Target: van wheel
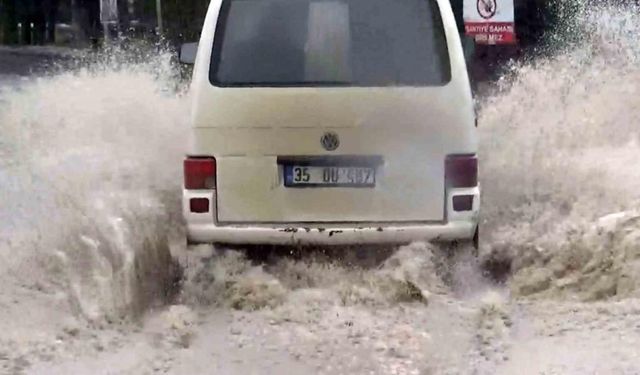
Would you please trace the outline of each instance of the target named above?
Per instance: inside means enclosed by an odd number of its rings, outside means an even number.
[[[473,239],[454,241],[451,246],[452,255],[460,255],[461,252],[468,252],[475,258],[479,258],[479,228],[477,228],[474,235]]]
[[[477,226],[474,236],[472,240],[473,251],[472,253],[476,258],[479,257],[479,226]]]
[[[477,228],[473,238],[469,239],[454,241],[439,249],[444,251],[435,257],[437,273],[446,284],[452,286],[456,284],[455,277],[455,270],[458,265],[470,265],[476,267],[479,261],[479,231]]]
[[[455,257],[455,256],[459,256],[463,254],[470,254],[472,257],[477,259],[479,256],[479,251],[475,240],[468,240],[464,241],[460,241],[455,243],[453,247],[453,251],[451,255]]]

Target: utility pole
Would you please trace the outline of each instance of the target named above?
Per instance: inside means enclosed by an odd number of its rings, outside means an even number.
[[[156,0],[156,4],[157,22],[157,26],[158,34],[161,35],[163,34],[163,26],[162,11],[162,7],[161,0]]]
[[[105,41],[109,41],[111,39],[112,27],[118,28],[119,17],[118,6],[117,0],[100,0],[100,20],[103,26],[104,33],[104,37]]]

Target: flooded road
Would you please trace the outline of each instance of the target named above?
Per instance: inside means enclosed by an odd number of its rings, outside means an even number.
[[[242,252],[205,246],[186,248],[181,230],[180,207],[181,162],[188,124],[189,94],[181,89],[169,54],[150,52],[143,60],[111,55],[73,70],[31,75],[9,68],[0,79],[0,332],[0,374],[140,374],[163,373],[270,374],[275,373],[362,374],[528,374],[640,373],[640,212],[640,172],[635,161],[640,154],[639,51],[635,36],[640,33],[639,16],[624,9],[598,9],[581,15],[584,25],[594,25],[581,43],[514,67],[486,97],[479,98],[483,197],[482,249],[479,261],[463,255],[450,260],[438,246],[416,243],[379,256],[379,249],[352,249],[339,256],[315,252],[296,257],[276,254],[264,262],[250,261]],[[507,282],[499,284],[484,275],[488,264],[503,264],[508,272]]]

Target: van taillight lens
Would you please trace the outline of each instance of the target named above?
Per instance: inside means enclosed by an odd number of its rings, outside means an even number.
[[[474,187],[478,185],[478,161],[476,155],[453,155],[447,157],[445,165],[445,175],[447,187],[456,188]]]
[[[216,162],[214,158],[188,158],[184,160],[184,187],[187,189],[214,189],[216,185]]]

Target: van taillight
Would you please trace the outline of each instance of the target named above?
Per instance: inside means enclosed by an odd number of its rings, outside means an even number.
[[[478,161],[476,155],[452,155],[447,157],[445,164],[445,176],[447,187],[457,188],[474,187],[478,185]]]
[[[185,189],[214,189],[216,185],[216,160],[213,158],[188,158],[184,160],[184,185]]]

